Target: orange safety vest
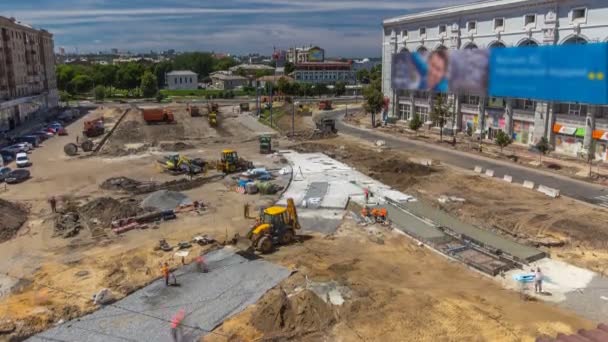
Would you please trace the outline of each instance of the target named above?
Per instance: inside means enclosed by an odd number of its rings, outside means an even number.
[[[162,273],[164,277],[168,277],[169,275],[169,270],[168,266],[163,266],[161,269]]]
[[[371,212],[372,216],[376,217],[379,216],[379,210],[377,208],[373,208]]]
[[[381,208],[380,211],[380,216],[386,218],[387,214],[387,209],[385,208]]]

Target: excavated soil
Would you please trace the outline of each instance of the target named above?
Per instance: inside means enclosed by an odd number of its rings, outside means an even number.
[[[28,212],[26,208],[18,204],[14,203],[1,199],[0,200],[0,243],[8,240],[14,237],[17,232],[26,220],[28,216]]]
[[[279,287],[268,292],[258,303],[251,319],[251,324],[264,334],[263,340],[291,339],[322,331],[332,326],[336,321],[335,313],[331,306],[326,303],[313,292],[309,290],[304,290],[294,295],[290,296]]]
[[[135,216],[142,213],[143,211],[135,201],[121,201],[108,197],[101,197],[103,198],[98,198],[80,207],[78,211],[81,215],[88,219],[90,225],[109,227],[113,220]]]
[[[193,178],[182,178],[161,183],[149,182],[143,182],[126,177],[116,177],[110,178],[100,184],[100,188],[106,190],[121,191],[133,194],[144,194],[154,192],[159,190],[182,191],[191,190],[202,186],[207,183],[219,180],[224,176],[220,174],[210,176]]]

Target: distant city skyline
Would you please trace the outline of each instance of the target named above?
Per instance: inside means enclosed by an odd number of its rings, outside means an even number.
[[[11,17],[37,28],[43,28],[54,34],[56,50],[64,46],[66,53],[94,53],[115,48],[121,51],[144,52],[174,49],[178,51],[213,51],[241,55],[255,52],[270,55],[274,46],[282,48],[312,44],[324,47],[328,57],[345,56],[381,56],[381,47],[378,41],[382,31],[381,24],[383,18],[455,4],[470,2],[469,0],[395,0],[379,1],[357,0],[245,0],[207,1],[133,0],[126,1],[114,0],[31,0],[27,1],[5,0],[0,3],[0,15]]]

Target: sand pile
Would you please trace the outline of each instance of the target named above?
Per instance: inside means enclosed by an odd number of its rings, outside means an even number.
[[[109,197],[100,197],[80,207],[79,210],[80,215],[88,219],[89,225],[96,226],[109,227],[112,221],[117,219],[130,217],[138,215],[143,212],[135,202],[127,201],[122,202]]]
[[[193,202],[185,195],[179,192],[170,191],[166,190],[161,190],[155,192],[151,194],[142,201],[141,206],[143,208],[157,210],[172,210],[177,208],[182,205],[187,205]]]
[[[0,243],[8,240],[14,237],[19,229],[27,219],[27,210],[23,207],[17,204],[1,199],[0,200]]]
[[[251,323],[255,328],[264,333],[264,339],[289,338],[303,336],[322,331],[333,325],[336,321],[336,317],[331,305],[326,303],[312,291],[308,290],[304,290],[294,295],[289,296],[281,289],[273,289],[266,294],[257,305],[257,309],[252,315]]]

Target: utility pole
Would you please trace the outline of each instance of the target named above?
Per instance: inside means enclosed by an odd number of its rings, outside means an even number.
[[[295,135],[295,101],[292,101],[292,134],[292,140]]]
[[[452,145],[455,146],[456,144],[456,99],[458,95],[457,94],[453,94],[452,107]]]
[[[269,102],[270,108],[269,106],[270,114],[270,126],[272,129],[273,125],[272,109],[273,103],[273,97],[272,95],[273,91],[273,87],[272,83],[268,83],[270,84],[269,91]]]
[[[345,117],[348,117],[348,104],[346,103]]]
[[[260,115],[260,106],[259,89],[259,82],[257,81],[255,82],[256,88],[256,102],[257,116],[259,119]]]

